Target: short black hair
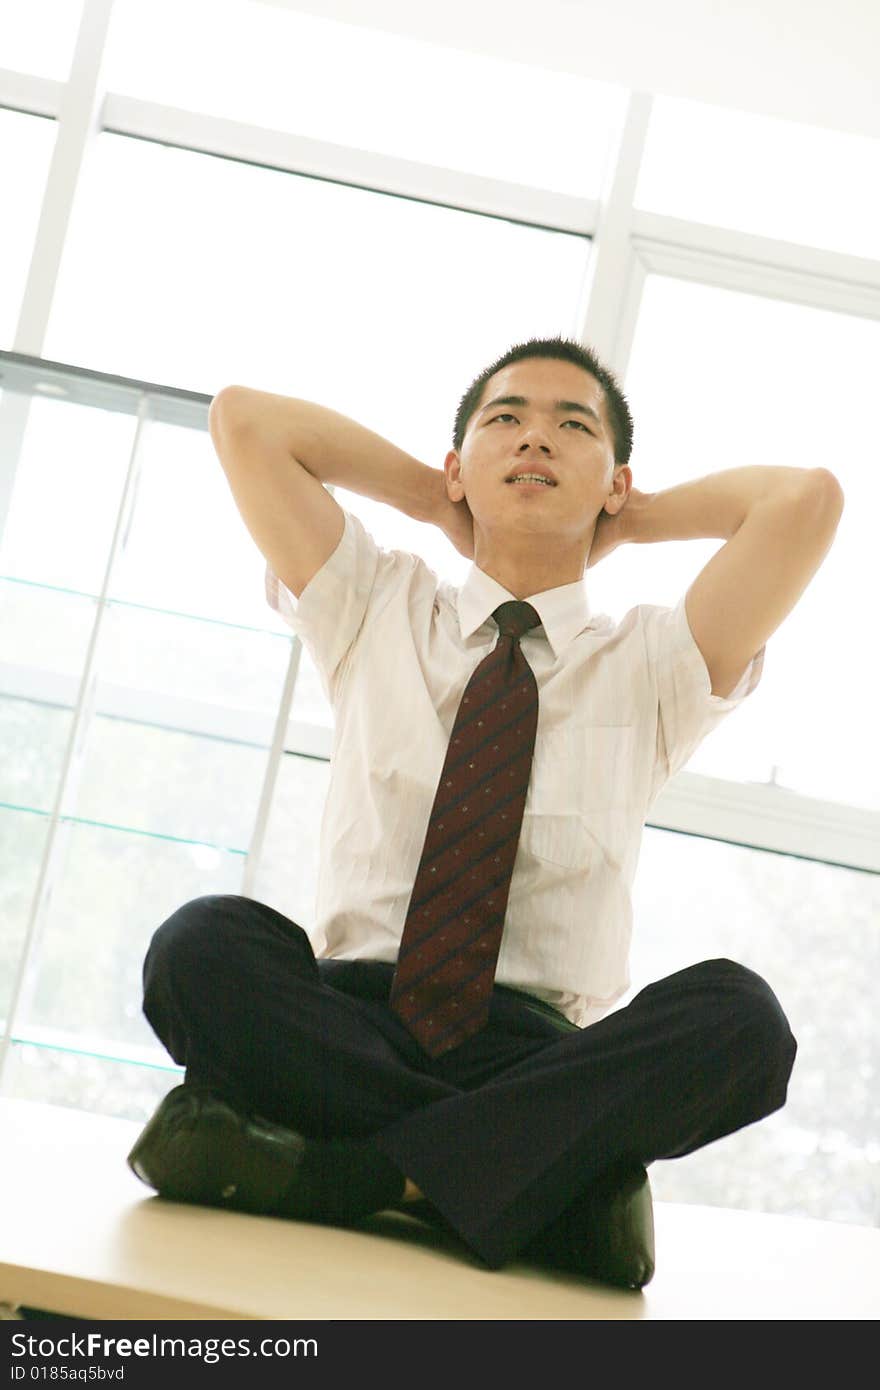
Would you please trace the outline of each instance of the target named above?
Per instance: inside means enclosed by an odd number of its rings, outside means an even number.
[[[468,423],[479,405],[486,382],[505,366],[528,358],[545,358],[568,361],[583,368],[597,380],[605,394],[605,402],[612,432],[616,465],[628,464],[631,455],[633,442],[633,420],[628,403],[613,373],[600,360],[595,351],[570,338],[556,337],[547,339],[534,338],[513,346],[482,372],[470,385],[459,403],[455,418],[453,434],[453,448],[460,452]]]

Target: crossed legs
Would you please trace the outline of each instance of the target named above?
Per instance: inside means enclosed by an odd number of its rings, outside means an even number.
[[[182,905],[156,932],[145,962],[145,1013],[156,1033],[186,1072],[187,1083],[209,1088],[236,1108],[320,1141],[362,1140],[414,1184],[476,1255],[493,1269],[570,1231],[573,1213],[611,1173],[687,1153],[770,1113],[783,1105],[796,1047],[778,1001],[760,976],[728,960],[702,962],[645,988],[627,1005],[585,1030],[563,1034],[510,990],[495,989],[489,1025],[475,1038],[432,1062],[385,1003],[394,965],[377,962],[316,961],[303,929],[266,904],[234,895],[210,895]]]

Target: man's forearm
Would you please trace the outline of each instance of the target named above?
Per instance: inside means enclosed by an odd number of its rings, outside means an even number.
[[[443,479],[443,471],[424,464],[373,431],[334,410],[312,402],[236,385],[225,388],[214,400],[211,408],[224,411],[228,420],[257,435],[267,448],[283,449],[322,483],[328,483],[392,506],[418,521],[433,520]]]
[[[723,471],[652,493],[631,494],[620,515],[625,541],[639,543],[702,538],[729,538],[739,529],[752,507],[770,498],[799,495],[802,489],[830,476],[825,470],[770,466],[747,466]]]

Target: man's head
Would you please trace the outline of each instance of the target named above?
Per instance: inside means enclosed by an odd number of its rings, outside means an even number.
[[[572,339],[556,337],[549,339],[532,339],[512,347],[482,372],[471,384],[461,399],[456,413],[453,434],[453,448],[460,453],[467,428],[474,414],[482,406],[485,387],[497,373],[509,365],[530,358],[539,358],[570,362],[592,375],[602,388],[604,408],[613,440],[615,464],[629,464],[633,443],[633,422],[628,403],[611,371],[602,364],[594,351]]]
[[[614,516],[626,502],[631,484],[629,464],[634,429],[628,405],[614,377],[592,351],[569,339],[535,339],[516,345],[480,374],[463,396],[456,415],[453,446],[444,463],[448,496],[455,502],[466,501],[473,518],[476,564],[515,592],[529,585],[531,593],[575,580],[583,574],[600,512]],[[512,481],[517,474],[542,472],[552,480],[551,486]]]

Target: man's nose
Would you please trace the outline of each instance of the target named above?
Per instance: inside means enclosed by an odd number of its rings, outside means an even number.
[[[519,447],[520,453],[526,447],[539,447],[546,451],[549,451],[549,445],[546,432],[540,426],[531,426],[526,431]]]

